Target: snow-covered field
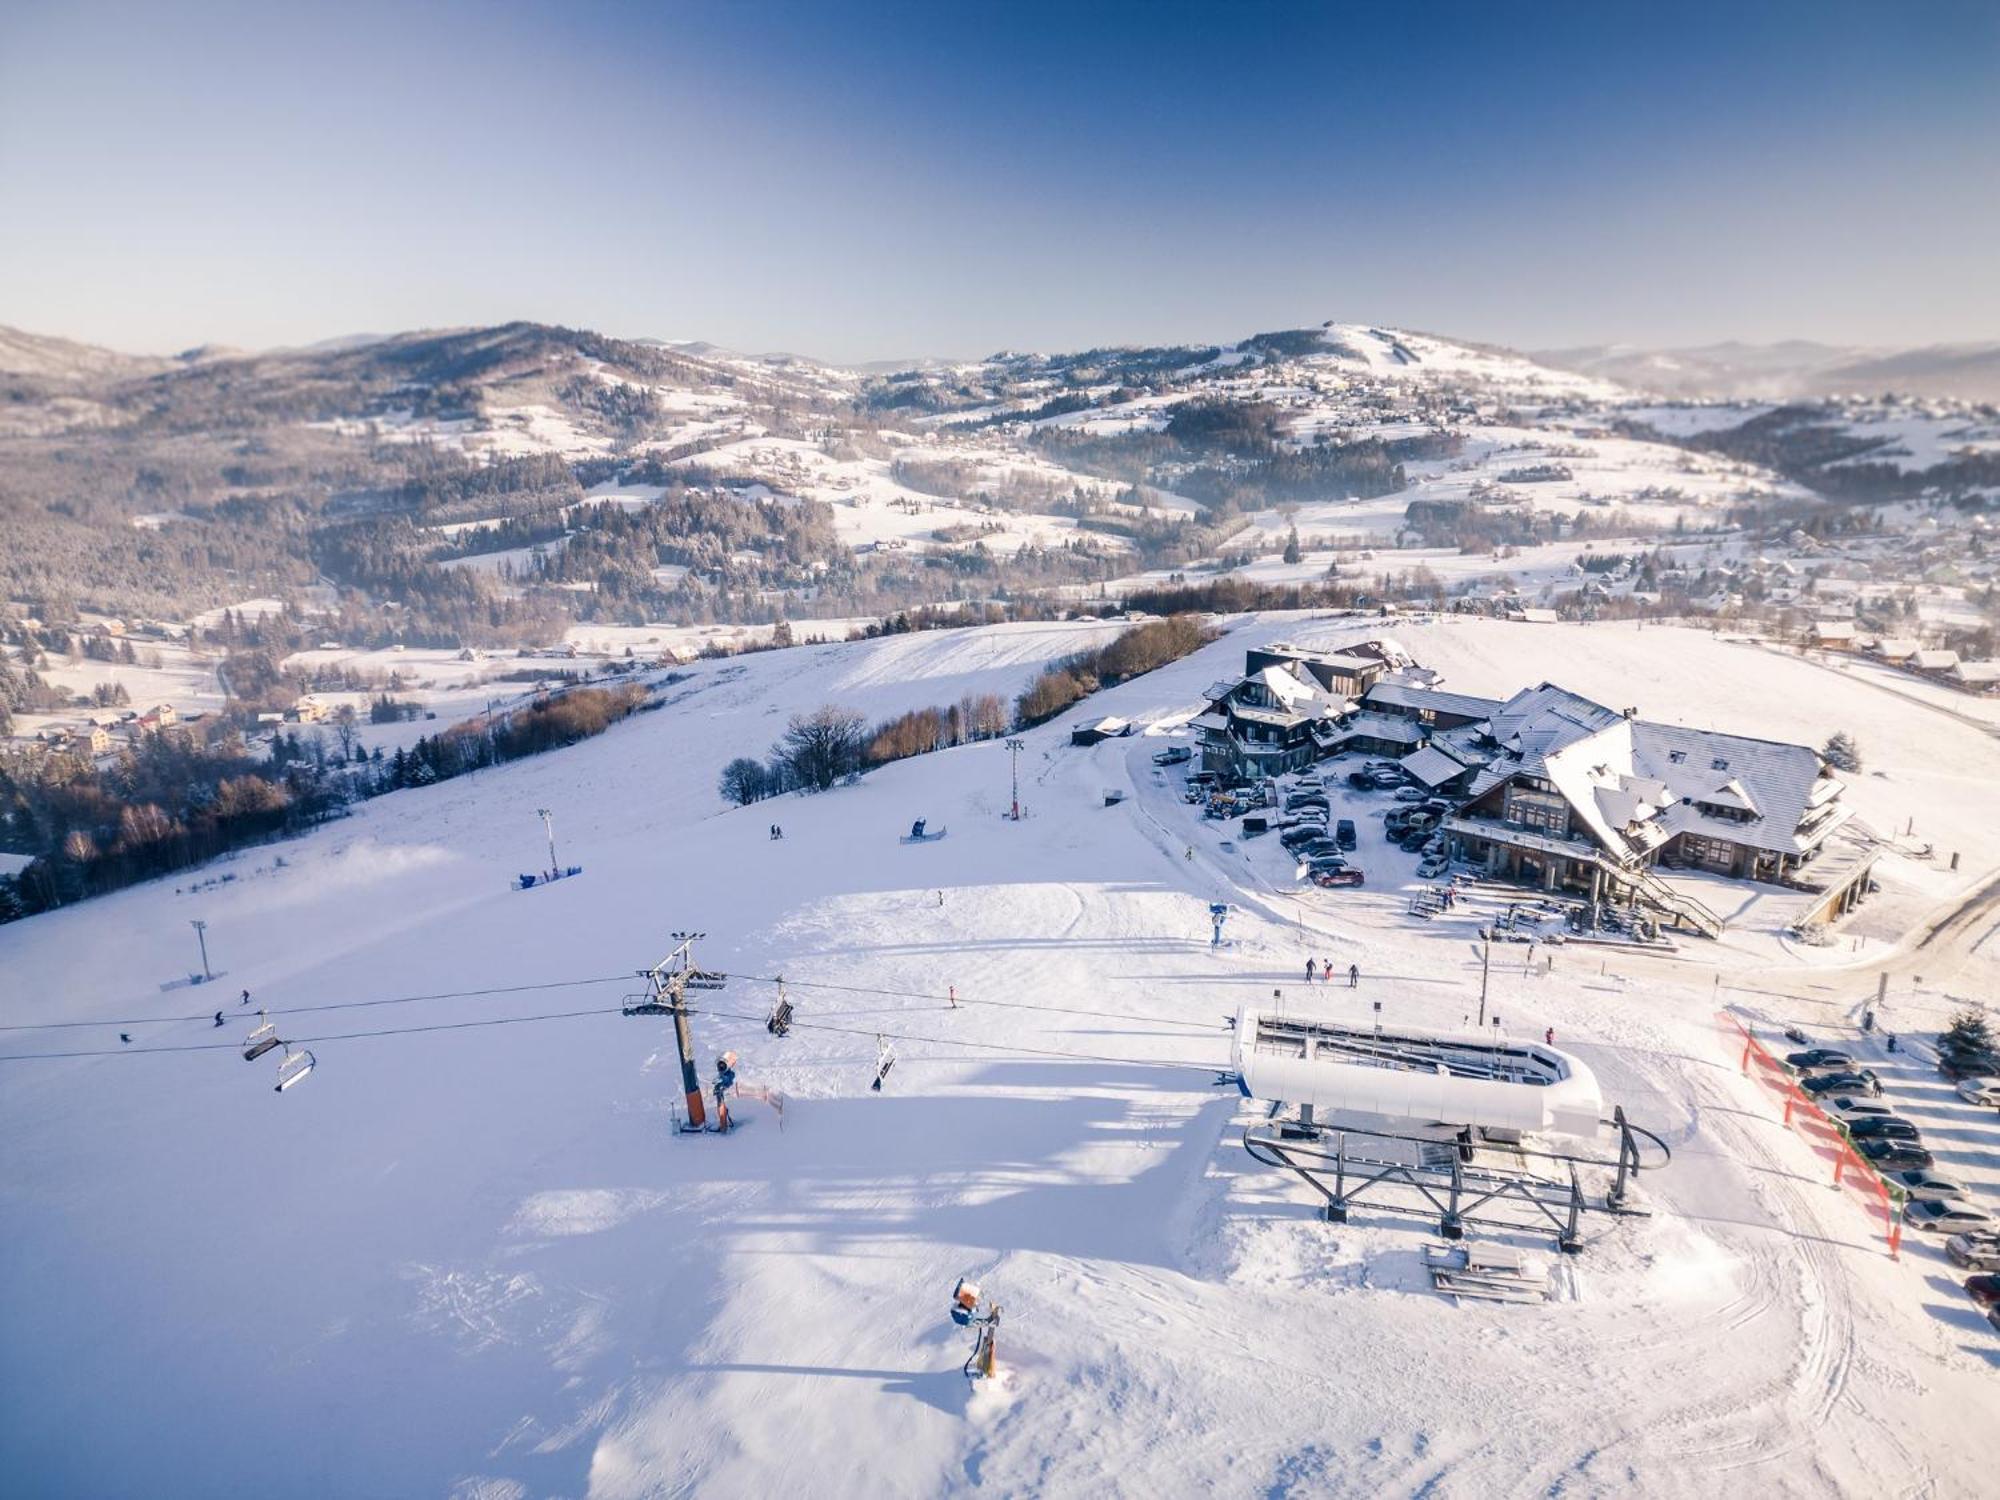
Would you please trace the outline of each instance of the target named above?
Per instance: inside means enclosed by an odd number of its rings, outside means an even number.
[[[761,752],[791,713],[833,700],[872,715],[1020,686],[1035,666],[1113,627],[1013,626],[798,649],[693,666],[660,708],[573,749],[376,801],[310,838],[0,929],[5,1024],[80,1023],[0,1039],[0,1461],[19,1493],[540,1496],[1021,1493],[1059,1495],[1976,1494],[2000,1346],[1924,1246],[1897,1262],[1734,1069],[1711,1021],[1719,997],[1838,1036],[1876,982],[1847,955],[1695,945],[1677,962],[1568,951],[1552,974],[1495,964],[1494,1004],[1515,1036],[1551,1028],[1676,1155],[1645,1187],[1651,1218],[1598,1221],[1546,1307],[1452,1306],[1421,1285],[1422,1222],[1374,1213],[1329,1226],[1304,1188],[1252,1164],[1236,1137],[1258,1112],[1212,1080],[1227,1058],[1222,1015],[1276,987],[1300,1004],[1308,954],[1363,969],[1362,987],[1313,998],[1342,1015],[1457,1026],[1478,978],[1466,931],[1401,917],[1400,868],[1383,857],[1364,892],[1295,893],[1256,850],[1225,850],[1149,757],[1253,641],[1364,636],[1372,622],[1257,617],[1190,659],[1092,698],[1076,714],[1133,716],[1148,733],[1078,751],[1061,720],[1025,735],[1022,823],[1008,822],[1009,754],[993,742],[902,762],[829,794],[721,811],[714,776],[731,755]],[[1546,678],[1648,714],[1784,738],[1856,729],[1870,766],[1852,790],[1866,817],[1964,842],[1963,869],[1903,877],[1861,917],[1955,903],[1996,864],[2000,744],[1981,729],[1798,660],[1693,632],[1455,622],[1396,630],[1455,690],[1498,694]],[[748,1101],[730,1138],[672,1136],[679,1080],[667,1025],[615,1011],[677,929],[705,930],[701,961],[735,975],[694,1020],[703,1074],[723,1047],[789,1100],[782,1122]],[[1004,1305],[1000,1381],[969,1389],[944,1299],[964,1273]],[[1897,953],[1883,937],[1895,1011],[1995,977],[1981,952]],[[230,1049],[261,1004],[320,1061],[288,1094]],[[508,882],[543,859],[537,807],[550,807],[576,879],[524,894]],[[1994,1122],[1967,1119],[1958,1172],[1995,1200]],[[195,961],[189,919],[205,919],[217,984],[161,991]],[[781,1041],[762,1022],[785,975],[800,1025]],[[1232,902],[1228,949],[1209,950],[1207,904]],[[873,1093],[878,1033],[896,1033],[897,1065]],[[919,815],[950,836],[912,847],[896,838]]]

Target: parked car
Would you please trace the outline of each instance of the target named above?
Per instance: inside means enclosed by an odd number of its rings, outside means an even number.
[[[1347,818],[1341,818],[1335,825],[1335,838],[1341,849],[1352,851],[1357,847],[1358,838],[1354,822]]]
[[[1934,1166],[1934,1159],[1928,1151],[1910,1141],[1897,1139],[1863,1139],[1855,1143],[1855,1148],[1863,1158],[1880,1170],[1928,1169]]]
[[[1956,1233],[1945,1242],[1946,1257],[1959,1267],[1986,1272],[2000,1272],[2000,1232]]]
[[[1450,862],[1448,857],[1442,850],[1429,853],[1419,865],[1417,871],[1418,878],[1428,880],[1435,879],[1441,876],[1447,871]]]
[[[1323,888],[1348,887],[1358,887],[1364,885],[1364,873],[1359,869],[1351,866],[1343,869],[1315,872],[1311,877],[1314,884]]]
[[[1986,1106],[2000,1106],[2000,1078],[1986,1077],[1974,1077],[1960,1081],[1956,1090],[1960,1098],[1970,1103]]]
[[[1968,1203],[1937,1199],[1912,1201],[1905,1207],[1904,1220],[1916,1227],[1950,1233],[1978,1232],[1991,1230],[1995,1222],[1989,1213]]]
[[[1152,757],[1154,765],[1167,766],[1188,762],[1192,757],[1192,748],[1187,746],[1175,746],[1156,752]]]
[[[1856,1140],[1902,1140],[1919,1144],[1923,1138],[1920,1129],[1912,1122],[1892,1114],[1858,1119],[1846,1125],[1850,1137]]]
[[[1404,773],[1397,771],[1380,771],[1369,773],[1370,785],[1379,790],[1388,790],[1402,787],[1406,779]]]
[[[1802,1078],[1799,1085],[1802,1091],[1815,1099],[1851,1095],[1879,1096],[1881,1091],[1879,1077],[1871,1070],[1863,1069],[1858,1071],[1830,1073]]]
[[[1295,852],[1305,844],[1321,836],[1322,830],[1316,826],[1301,824],[1283,830],[1279,837],[1280,844],[1289,851]]]
[[[1334,840],[1322,836],[1314,838],[1301,846],[1298,852],[1303,858],[1314,859],[1339,854],[1338,847]]]
[[[1890,1185],[1898,1188],[1911,1197],[1925,1199],[1958,1200],[1967,1197],[1966,1189],[1949,1178],[1928,1171],[1905,1171],[1892,1174],[1889,1179]]]
[[[1869,1118],[1894,1118],[1893,1107],[1870,1098],[1843,1096],[1821,1099],[1821,1107],[1835,1118],[1850,1123]]]
[[[1427,794],[1421,787],[1410,785],[1398,787],[1394,794],[1397,801],[1412,804],[1423,802],[1427,799]]]
[[[1791,1067],[1800,1071],[1820,1070],[1834,1068],[1850,1068],[1853,1060],[1849,1054],[1829,1049],[1819,1048],[1788,1054],[1784,1060]]]
[[[2000,1305],[2000,1274],[1987,1273],[1970,1276],[1963,1285],[1968,1295],[1982,1310]]]
[[[1336,855],[1316,856],[1307,862],[1307,874],[1316,876],[1327,871],[1345,869],[1348,863],[1342,856]]]
[[[1404,852],[1415,853],[1421,851],[1428,842],[1430,837],[1429,830],[1420,828],[1409,831],[1397,843]]]
[[[1967,1051],[1952,1053],[1940,1053],[1937,1067],[1940,1074],[1949,1079],[1959,1081],[2000,1075],[2000,1056],[1990,1052]]]
[[[1350,787],[1359,791],[1368,791],[1374,789],[1374,782],[1367,772],[1363,771],[1350,772],[1347,778]]]

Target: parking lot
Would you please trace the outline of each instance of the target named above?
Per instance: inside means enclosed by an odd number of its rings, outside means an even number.
[[[1768,1024],[1757,1028],[1760,1040],[1792,1062],[1821,1049],[1847,1058],[1846,1066],[1804,1066],[1799,1071],[1800,1087],[1833,1116],[1851,1118],[1857,1150],[1872,1133],[1919,1149],[1928,1160],[1894,1154],[1879,1164],[1884,1182],[1904,1196],[1901,1258],[1924,1277],[1932,1315],[1959,1328],[1990,1334],[1997,1328],[1964,1289],[1969,1277],[2000,1271],[2000,1108],[1961,1097],[1960,1082],[1940,1073],[1937,1033],[1895,1036],[1895,1051],[1890,1051],[1891,1032],[1853,1027],[1784,1027]],[[1872,1075],[1872,1087],[1827,1087],[1822,1081],[1837,1075]],[[1904,1124],[1862,1123],[1871,1117]]]

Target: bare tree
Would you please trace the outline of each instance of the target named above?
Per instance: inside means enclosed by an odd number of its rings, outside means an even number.
[[[719,790],[724,799],[737,806],[745,806],[769,794],[770,780],[765,764],[750,757],[736,757],[725,766],[720,777]]]
[[[827,704],[809,714],[794,716],[773,751],[800,787],[816,791],[824,791],[860,768],[865,724],[859,713]]]

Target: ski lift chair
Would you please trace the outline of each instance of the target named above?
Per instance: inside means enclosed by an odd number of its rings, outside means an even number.
[[[787,1035],[792,1023],[794,1008],[792,1003],[781,989],[777,1003],[767,1021],[767,1032],[781,1038]]]
[[[251,1062],[282,1045],[276,1033],[275,1025],[268,1020],[267,1012],[259,1010],[260,1024],[245,1038],[243,1055],[246,1062]]]
[[[280,1063],[275,1091],[282,1092],[302,1081],[316,1067],[316,1059],[311,1051],[302,1047],[294,1048],[287,1044],[287,1050]]]
[[[882,1093],[884,1083],[895,1063],[895,1051],[885,1038],[878,1037],[878,1065],[877,1072],[871,1086],[871,1091]]]

